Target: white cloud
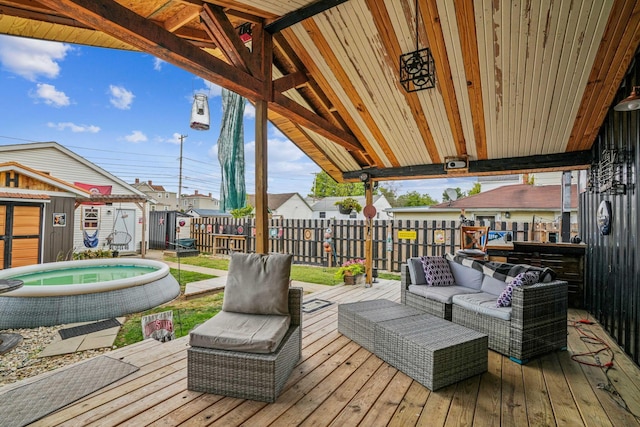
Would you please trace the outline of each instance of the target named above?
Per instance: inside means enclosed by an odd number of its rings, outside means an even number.
[[[132,134],[126,135],[124,139],[129,142],[135,143],[146,142],[148,139],[146,135],[141,131],[136,130],[131,133]]]
[[[35,94],[31,94],[32,97],[43,100],[44,104],[51,105],[57,107],[61,107],[70,105],[70,101],[68,96],[63,92],[56,90],[55,86],[49,84],[39,83],[38,82],[37,87]]]
[[[243,117],[246,118],[251,119],[255,118],[255,106],[247,101]]]
[[[161,67],[167,62],[159,58],[154,58],[154,61],[153,66],[154,70],[159,71],[163,68]]]
[[[42,76],[48,78],[56,78],[60,72],[60,66],[58,62],[63,61],[67,53],[73,49],[71,46],[63,43],[6,36],[0,36],[0,62],[4,68],[31,81],[35,81],[38,77]]]
[[[131,105],[135,96],[134,94],[121,86],[110,85],[109,90],[111,97],[110,101],[112,105],[119,109],[126,110],[131,108]]]
[[[222,87],[216,84],[210,82],[206,80],[202,79],[206,89],[201,90],[201,92],[207,93],[208,97],[214,98],[213,97],[221,96],[222,91]]]
[[[68,129],[75,133],[81,133],[85,132],[92,133],[97,133],[100,131],[100,127],[93,125],[78,125],[71,122],[64,122],[54,123],[50,122],[46,125],[49,127],[61,131]]]

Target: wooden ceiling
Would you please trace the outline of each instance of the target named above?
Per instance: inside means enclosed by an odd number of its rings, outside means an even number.
[[[488,0],[418,0],[418,48],[430,47],[435,61],[436,87],[408,94],[399,83],[399,55],[416,50],[416,9],[414,0],[61,0],[0,0],[0,33],[102,47],[145,51],[253,100],[268,101],[269,119],[318,165],[339,181],[356,179],[363,169],[375,179],[403,179],[429,177],[501,174],[545,169],[559,170],[583,168],[590,164],[590,149],[640,41],[640,3],[629,0],[532,0],[510,1]],[[468,168],[445,171],[444,163],[452,158],[468,160]],[[253,38],[244,41],[239,34],[249,26]]]

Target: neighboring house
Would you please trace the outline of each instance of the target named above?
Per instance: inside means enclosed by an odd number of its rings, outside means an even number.
[[[562,183],[562,178],[563,172],[558,171],[556,172],[540,172],[525,174],[497,175],[495,176],[481,176],[477,178],[477,182],[481,185],[481,191],[484,192],[508,185],[528,184],[531,180],[534,186],[559,185]],[[572,176],[573,181],[577,178],[577,174],[573,171]]]
[[[147,197],[155,202],[150,205],[150,210],[162,210],[166,211],[171,210],[175,210],[178,208],[177,193],[168,191],[161,185],[153,184],[151,180],[142,183],[137,177],[132,185],[132,186],[147,195]]]
[[[562,212],[561,185],[552,185],[540,186],[520,184],[516,185],[508,185],[456,200],[431,206],[403,207],[393,208],[386,210],[397,220],[459,220],[462,213],[467,219],[476,220],[518,222],[553,222],[560,219]],[[571,222],[576,224],[578,201],[576,185],[571,186]]]
[[[148,217],[147,196],[125,182],[64,147],[54,142],[24,144],[0,146],[0,158],[10,160],[0,165],[0,251],[1,255],[0,269],[51,261],[70,256],[72,252],[88,249],[117,249],[122,252],[133,252],[140,250],[142,241],[148,242],[148,234],[144,229],[144,219]]]
[[[341,214],[338,207],[335,203],[347,197],[326,197],[314,202],[310,202],[313,212],[313,219],[355,219],[362,220],[366,219],[363,212],[358,213],[354,210],[349,214]],[[392,207],[384,195],[373,195],[373,205],[376,209],[377,213],[373,219],[385,220],[391,218],[387,211]],[[357,200],[364,210],[366,203],[365,196],[348,196]]]
[[[223,212],[219,210],[213,209],[190,209],[185,213],[188,215],[195,218],[206,217],[231,217],[230,213]]]
[[[194,194],[188,195],[182,195],[180,202],[180,210],[185,211],[185,212],[191,209],[203,209],[220,210],[220,201],[212,197],[212,193],[208,193],[208,195],[202,194],[195,190]]]
[[[267,194],[267,200],[268,208],[272,219],[312,219],[312,209],[306,201],[297,193],[281,193],[279,194]],[[248,203],[255,208],[255,195],[248,195]]]

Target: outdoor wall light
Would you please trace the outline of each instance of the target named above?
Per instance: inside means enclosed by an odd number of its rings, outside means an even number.
[[[617,104],[614,108],[614,110],[619,111],[632,111],[640,109],[640,86],[633,86],[632,92],[631,92],[630,96],[626,98]]]
[[[506,211],[504,216],[506,217],[504,218],[510,218],[511,214],[510,216],[510,212]]]
[[[359,178],[361,182],[366,182],[368,181],[370,176],[369,175],[367,172],[362,172],[361,174],[360,172]]]

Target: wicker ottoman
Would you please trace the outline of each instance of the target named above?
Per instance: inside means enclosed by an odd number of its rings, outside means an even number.
[[[435,390],[486,371],[488,362],[487,335],[409,307],[386,300],[374,300],[339,305],[338,330],[379,357],[431,390]]]
[[[338,331],[347,337],[356,342],[371,352],[375,354],[374,344],[375,338],[374,334],[375,330],[375,324],[378,322],[402,318],[409,316],[423,315],[425,312],[385,299],[381,299],[341,304],[338,307]]]

